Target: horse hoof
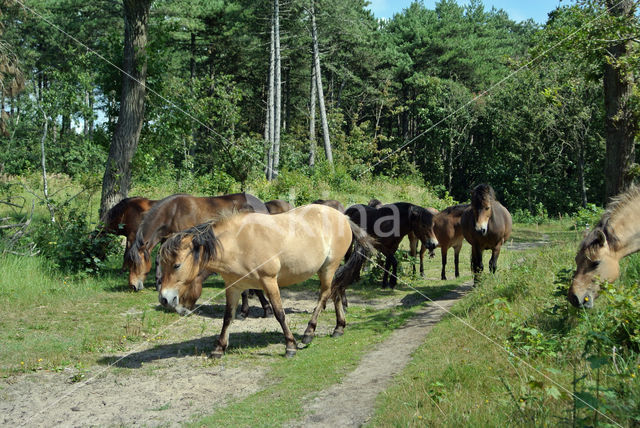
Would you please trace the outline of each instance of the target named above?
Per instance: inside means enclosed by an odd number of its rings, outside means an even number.
[[[224,355],[224,352],[222,351],[212,351],[210,354],[210,358],[219,359]]]
[[[263,316],[263,318],[268,318],[273,316],[273,312],[270,308],[269,310],[265,310]]]
[[[342,336],[344,334],[343,331],[334,331],[332,335],[333,338],[336,338]]]
[[[295,356],[296,354],[296,349],[287,349],[285,354],[286,358],[291,358]]]
[[[306,345],[307,345],[312,342],[313,338],[313,336],[311,335],[304,335],[302,339],[302,343]]]

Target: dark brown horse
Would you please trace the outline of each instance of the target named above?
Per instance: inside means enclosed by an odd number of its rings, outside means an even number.
[[[320,199],[313,201],[312,204],[319,204],[329,206],[343,213],[345,212],[345,208],[344,208],[343,204],[336,200],[330,199],[324,200],[326,199]]]
[[[459,254],[461,250],[464,239],[461,226],[461,221],[462,213],[471,205],[467,204],[462,204],[446,208],[434,216],[434,224],[433,229],[441,249],[442,263],[441,280],[447,280],[446,275],[447,253],[449,248],[454,248],[454,255],[455,277],[459,278]],[[417,252],[417,243],[418,239],[410,233],[409,235],[411,256],[415,257]],[[420,250],[420,272],[423,277],[423,259],[426,249],[423,243]],[[415,273],[415,264],[414,266],[414,275]]]
[[[290,211],[295,207],[288,202],[280,199],[270,200],[272,201],[265,202],[265,206],[270,214],[278,214]]]
[[[474,282],[483,270],[482,251],[489,249],[493,252],[488,267],[493,274],[496,270],[501,247],[511,234],[512,226],[512,219],[508,210],[496,200],[495,193],[492,187],[486,184],[480,184],[474,188],[471,194],[471,205],[463,211],[461,218],[461,224],[463,236],[472,245],[471,267],[474,274]]]
[[[101,231],[117,235],[125,236],[126,240],[126,246],[125,253],[132,245],[135,239],[136,233],[145,213],[154,205],[159,201],[149,199],[142,197],[132,197],[123,199],[108,211],[104,217],[104,225]],[[123,259],[123,269],[125,268]]]
[[[129,278],[129,286],[136,291],[143,289],[146,276],[151,268],[151,252],[156,245],[165,239],[171,234],[184,230],[211,219],[218,215],[223,211],[243,211],[269,214],[265,204],[254,196],[246,193],[239,193],[214,197],[199,197],[183,194],[172,195],[158,202],[145,216],[137,232],[135,241],[125,255],[125,262],[130,271]],[[265,312],[265,317],[269,314],[270,308],[263,294],[258,291],[258,296]],[[242,314],[246,317],[248,313],[248,303],[246,293],[243,297]],[[160,276],[157,270],[156,275],[156,289],[160,282]]]
[[[623,258],[633,253],[640,251],[640,188],[633,187],[624,193],[616,197],[607,207],[606,211],[599,222],[586,236],[581,243],[575,259],[577,267],[568,295],[569,300],[575,307],[592,308],[600,289],[600,282],[605,281],[613,282],[620,274],[619,262]]]
[[[369,235],[376,239],[375,248],[386,256],[382,285],[383,289],[388,285],[393,289],[397,283],[397,261],[395,254],[401,241],[409,232],[413,232],[420,237],[425,237],[425,243],[430,250],[437,246],[437,240],[433,232],[433,213],[426,209],[410,203],[402,202],[383,205],[378,208],[360,204],[354,205],[348,208],[345,213],[355,223],[367,231]],[[388,279],[390,267],[393,269],[390,281]]]

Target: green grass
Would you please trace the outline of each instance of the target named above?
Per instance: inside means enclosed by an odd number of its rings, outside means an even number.
[[[597,301],[598,309],[590,312],[578,311],[567,304],[566,289],[577,245],[565,228],[555,232],[553,227],[541,231],[534,228],[516,228],[513,235],[531,238],[544,235],[559,236],[564,243],[523,253],[507,252],[501,261],[497,275],[485,275],[481,284],[468,296],[453,307],[452,314],[437,325],[414,355],[411,363],[398,378],[396,384],[379,397],[376,414],[369,426],[553,426],[565,424],[593,425],[597,413],[572,397],[574,379],[578,379],[575,389],[583,397],[600,396],[600,410],[617,423],[634,426],[640,416],[638,401],[640,389],[635,378],[639,370],[637,354],[618,345],[617,367],[610,363],[598,372],[589,366],[583,353],[587,342],[597,335],[608,334],[597,320],[618,316],[602,297]],[[634,274],[637,282],[640,257],[633,256],[623,262],[623,282],[629,282],[624,276]],[[605,417],[598,414],[599,423],[612,423]]]

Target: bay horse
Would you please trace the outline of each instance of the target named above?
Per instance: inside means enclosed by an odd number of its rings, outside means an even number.
[[[154,205],[159,201],[141,197],[130,197],[122,200],[110,209],[104,216],[102,220],[103,226],[97,230],[98,233],[103,232],[126,237],[125,257],[127,251],[134,242],[137,230],[145,213]],[[123,256],[123,261],[122,270],[126,269],[125,265],[126,263]]]
[[[433,221],[433,229],[441,250],[442,263],[441,280],[446,280],[446,274],[447,254],[449,248],[454,248],[454,257],[455,277],[459,278],[459,254],[461,250],[464,239],[461,226],[461,221],[462,213],[471,205],[467,204],[462,204],[451,206],[436,214]],[[411,232],[408,236],[410,241],[410,255],[416,258],[418,238],[414,236]],[[423,242],[420,251],[420,274],[424,277],[423,259],[426,249]],[[414,275],[415,273],[415,264],[414,266]],[[433,256],[432,252],[429,256]]]
[[[234,194],[212,197],[197,197],[185,194],[174,194],[159,201],[148,211],[138,229],[135,240],[125,255],[125,264],[129,269],[129,287],[136,291],[143,289],[146,276],[151,269],[151,252],[155,246],[171,234],[184,230],[211,219],[224,210],[231,210],[246,211],[269,214],[265,204],[253,195],[244,192]],[[264,316],[269,316],[271,309],[262,292],[257,291],[257,295],[264,310]],[[243,297],[241,313],[246,317],[249,310],[247,293]],[[159,268],[156,272],[156,289],[158,289],[160,276]]]
[[[585,237],[581,243],[575,259],[577,267],[568,292],[568,299],[573,306],[584,308],[592,308],[600,289],[599,282],[604,281],[611,282],[618,278],[620,272],[619,261],[623,258],[640,250],[640,188],[634,186],[611,201],[599,222]]]
[[[353,276],[372,249],[371,238],[343,214],[332,208],[313,203],[272,217],[253,213],[234,213],[173,235],[161,247],[159,257],[163,273],[158,301],[165,307],[171,308],[183,315],[190,312],[201,292],[203,280],[215,272],[225,280],[226,306],[222,329],[211,357],[222,357],[229,343],[229,327],[233,320],[238,300],[243,290],[261,288],[267,295],[273,308],[275,316],[282,328],[286,343],[286,357],[293,357],[297,351],[296,342],[286,322],[279,289],[305,280],[317,273],[320,280],[320,291],[318,301],[301,341],[307,345],[314,337],[318,317],[329,298],[333,298],[336,314],[336,326],[333,333],[334,337],[342,335],[346,324],[341,298],[345,288],[352,282]],[[353,243],[354,249],[344,265],[339,268],[341,261]]]
[[[265,202],[265,206],[270,214],[278,214],[292,210],[294,208],[293,205],[286,201],[278,199]]]
[[[414,232],[416,236],[423,238],[426,245],[430,250],[434,249],[438,243],[433,231],[433,212],[413,204],[405,202],[398,202],[391,204],[381,205],[378,209],[367,205],[357,204],[348,208],[345,213],[353,222],[357,224],[376,240],[375,248],[386,257],[383,276],[382,288],[389,286],[393,289],[397,283],[397,267],[398,263],[395,254],[403,238],[410,232]],[[393,268],[389,282],[389,268]]]
[[[482,251],[490,249],[492,254],[489,264],[490,272],[495,273],[502,244],[509,238],[512,228],[512,219],[509,211],[496,199],[494,189],[489,184],[480,184],[474,188],[471,194],[471,204],[462,212],[461,219],[462,234],[472,247],[471,266],[475,281],[484,268],[482,260]]]
[[[337,210],[342,213],[346,212],[345,211],[343,204],[336,200],[332,199],[318,199],[314,201],[313,200],[312,204],[316,204],[325,205],[333,208]]]

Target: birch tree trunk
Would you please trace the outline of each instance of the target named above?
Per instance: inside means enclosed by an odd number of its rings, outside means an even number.
[[[322,82],[318,43],[318,39],[315,15],[314,0],[311,0],[311,9],[310,9],[312,28],[313,56],[315,77],[319,104],[322,127],[325,153],[327,161],[333,166],[333,159],[328,126]]]
[[[315,57],[311,67],[310,93],[309,110],[309,167],[315,167],[315,156],[317,143],[316,140],[316,131],[315,127],[316,115],[316,109],[317,89],[315,69]]]
[[[274,144],[275,116],[275,53],[275,17],[272,13],[271,24],[270,62],[269,65],[269,76],[267,102],[267,121],[265,129],[266,138],[268,149],[266,171],[266,177],[268,181],[273,179]]]
[[[124,10],[124,37],[123,78],[119,113],[110,148],[103,179],[100,213],[101,218],[122,199],[126,198],[131,184],[131,161],[136,151],[144,119],[147,65],[146,50],[149,13],[152,0],[123,0]]]
[[[281,118],[282,100],[281,67],[280,36],[279,7],[279,0],[274,0],[274,14],[275,50],[275,84],[274,127],[273,148],[274,146],[272,178],[276,178],[278,174],[280,151]]]

